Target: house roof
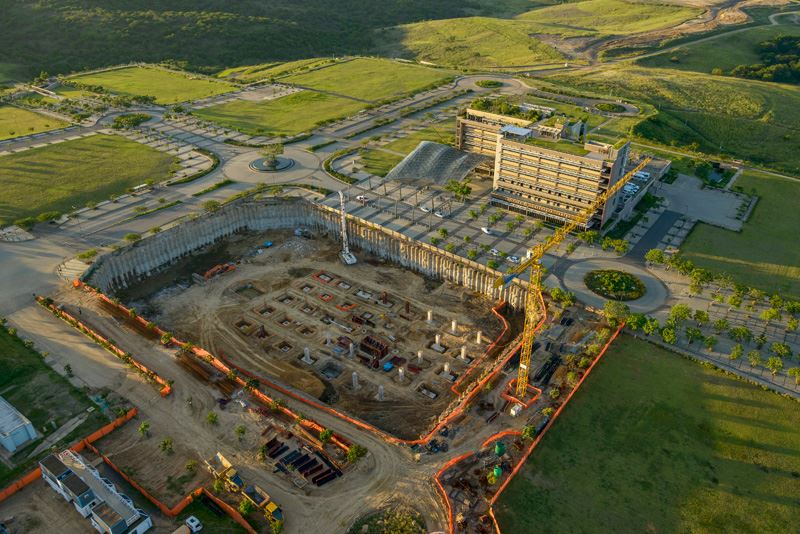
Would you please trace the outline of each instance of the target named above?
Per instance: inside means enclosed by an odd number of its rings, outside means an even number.
[[[50,454],[38,463],[54,476],[57,478],[64,474],[64,473],[70,469],[54,454]]]
[[[68,476],[61,480],[61,482],[72,494],[76,496],[80,496],[90,490],[89,486],[78,476],[74,473],[73,473],[68,475]]]
[[[8,436],[19,428],[30,424],[30,421],[2,397],[0,397],[0,436]]]

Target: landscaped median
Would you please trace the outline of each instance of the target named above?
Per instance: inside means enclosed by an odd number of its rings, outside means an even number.
[[[352,184],[358,181],[354,178],[346,175],[333,169],[333,164],[336,160],[359,151],[361,147],[357,147],[353,148],[348,148],[337,151],[333,153],[324,161],[323,166],[324,169],[330,176],[347,184]]]
[[[161,386],[160,393],[162,397],[166,397],[172,392],[171,381],[167,381],[139,362],[135,360],[131,354],[124,351],[110,341],[76,318],[67,312],[58,308],[50,298],[38,296],[36,298],[38,303],[50,311],[57,317],[63,320],[84,334],[99,345],[114,355],[122,360],[129,366],[137,370],[142,377],[147,381],[151,383],[156,383]]]

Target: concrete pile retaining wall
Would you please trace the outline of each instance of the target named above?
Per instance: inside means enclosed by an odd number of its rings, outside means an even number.
[[[262,231],[295,228],[301,226],[317,232],[327,233],[330,238],[339,240],[340,216],[338,210],[301,199],[270,199],[261,201],[242,201],[229,205],[217,212],[204,215],[100,257],[86,276],[86,280],[106,292],[126,287],[158,271],[200,249],[242,231]],[[348,215],[348,233],[352,249],[363,250],[429,277],[452,282],[496,300],[503,300],[518,310],[524,305],[526,289],[519,280],[499,290],[493,287],[494,282],[501,273],[478,263],[411,238],[363,219]]]

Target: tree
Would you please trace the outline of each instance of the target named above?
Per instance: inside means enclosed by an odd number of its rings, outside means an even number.
[[[731,328],[728,332],[729,337],[739,343],[747,343],[751,341],[753,337],[752,331],[747,328],[743,326]]]
[[[692,309],[687,305],[683,303],[680,303],[673,306],[670,311],[669,316],[670,319],[677,323],[681,321],[688,320],[692,315]]]
[[[478,255],[478,253],[476,249],[469,249],[467,252],[467,257],[472,260],[476,259]]]
[[[449,233],[447,229],[443,227],[441,228],[440,228],[438,232],[440,236],[444,239],[445,239],[448,237]]]
[[[241,441],[246,433],[246,427],[243,425],[238,425],[235,429],[235,433],[239,441]]]
[[[238,507],[239,512],[245,517],[254,511],[255,505],[249,499],[245,497],[241,501]]]
[[[751,367],[755,367],[762,362],[762,357],[759,351],[755,350],[748,351],[747,357]]]
[[[138,426],[138,431],[142,437],[148,437],[150,432],[150,428],[151,426],[149,422],[148,421],[144,421]]]
[[[468,214],[471,219],[476,219],[479,217],[479,213],[475,210],[469,210]]]
[[[796,384],[800,384],[800,367],[795,367],[788,370],[787,373],[789,376],[793,376],[795,378]]]
[[[432,236],[430,239],[430,243],[434,246],[438,246],[438,245],[441,241],[441,239],[435,236]]]
[[[784,366],[783,360],[777,356],[769,357],[766,363],[766,367],[769,369],[773,376],[778,374],[782,370]]]
[[[353,463],[357,462],[361,458],[366,455],[368,451],[366,448],[356,444],[352,444],[349,448],[347,452],[347,458],[348,462]]]
[[[626,326],[632,330],[635,331],[639,329],[642,329],[647,321],[646,315],[639,313],[631,313],[625,320]]]
[[[536,435],[535,428],[533,425],[526,425],[523,429],[521,434],[524,439],[531,440],[535,439]]]
[[[704,345],[707,351],[712,351],[717,344],[718,340],[716,336],[709,336],[704,339]]]
[[[780,310],[774,308],[770,308],[765,310],[760,314],[760,318],[766,323],[769,324],[773,320],[781,320],[781,314]]]
[[[629,307],[622,302],[609,300],[604,304],[603,313],[604,316],[610,325],[615,326],[619,324],[623,319],[629,315],[630,311]]]
[[[551,388],[548,393],[548,396],[553,400],[557,399],[560,395],[560,390],[556,388]]]
[[[210,212],[214,212],[221,208],[221,204],[218,200],[208,200],[202,203],[202,207],[205,211]]]
[[[452,179],[447,182],[444,189],[454,194],[455,200],[464,201],[468,198],[472,191],[468,178],[463,179],[465,180],[460,181]]]
[[[491,269],[496,269],[499,265],[497,261],[492,259],[487,262],[487,267],[489,267]]]
[[[543,409],[542,410],[542,415],[546,417],[551,417],[555,411],[555,409],[551,407],[547,407]]]
[[[173,452],[173,440],[169,437],[165,437],[159,444],[159,449],[167,455],[171,455]]]
[[[741,306],[742,302],[742,298],[740,295],[734,294],[728,298],[728,304],[733,307],[738,309]]]
[[[728,330],[730,326],[728,321],[723,318],[718,320],[713,323],[713,327],[715,331],[715,333],[719,335]]]
[[[792,354],[790,346],[788,344],[781,342],[773,342],[770,348],[771,352],[780,358],[791,358]]]
[[[653,317],[648,317],[642,327],[643,332],[647,335],[651,335],[658,331],[660,327],[659,321]]]
[[[729,360],[733,361],[737,360],[742,357],[743,353],[743,348],[742,344],[738,343],[736,344],[735,344],[731,351],[729,355]]]
[[[141,240],[141,235],[136,233],[129,233],[124,236],[124,240],[129,243],[132,243]]]
[[[686,327],[685,332],[687,339],[690,344],[697,340],[705,338],[702,332],[699,328],[693,327]]]
[[[198,464],[199,463],[195,460],[188,460],[185,465],[185,470],[188,472],[192,473],[196,471]]]
[[[662,265],[666,262],[666,258],[664,252],[659,249],[651,249],[646,253],[644,257],[647,262],[654,264]]]
[[[322,443],[325,444],[329,442],[333,436],[333,431],[330,429],[323,429],[319,434],[319,438]]]
[[[695,310],[693,317],[697,324],[701,326],[706,324],[710,321],[709,315],[706,311],[697,309],[699,310]]]
[[[792,332],[798,330],[798,327],[800,327],[800,322],[795,318],[791,318],[787,321],[787,325],[786,330]]]
[[[72,378],[74,375],[72,367],[70,364],[66,364],[64,367],[64,371],[66,375],[68,378]]]
[[[218,416],[216,412],[212,411],[207,414],[206,419],[208,423],[212,425],[216,425],[218,422]]]
[[[223,491],[224,487],[223,481],[219,479],[215,479],[213,483],[212,490],[217,494],[221,493]]]
[[[674,328],[666,327],[661,330],[661,336],[664,342],[671,344],[675,344],[677,341],[677,336]]]

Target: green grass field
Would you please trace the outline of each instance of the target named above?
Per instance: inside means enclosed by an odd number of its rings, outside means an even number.
[[[800,87],[665,69],[648,69],[637,67],[607,67],[576,73],[553,75],[550,80],[604,94],[613,94],[659,107],[657,113],[633,126],[635,137],[667,145],[687,146],[693,142],[697,143],[701,151],[712,154],[721,153],[792,173],[800,173],[800,152],[796,149],[800,133]]]
[[[331,66],[310,72],[281,78],[282,82],[291,83],[369,101],[380,101],[397,97],[440,83],[454,74],[453,72],[383,59],[359,58],[350,61],[338,63]]]
[[[755,64],[761,61],[755,50],[756,45],[760,42],[782,35],[800,35],[800,25],[794,24],[784,24],[772,26],[752,28],[746,31],[720,37],[713,40],[693,45],[688,45],[667,53],[637,60],[638,65],[647,67],[668,68],[707,73],[711,73],[712,69],[719,68],[726,72],[739,65]]]
[[[194,78],[179,72],[163,70],[158,68],[130,67],[91,74],[72,76],[68,80],[90,85],[99,85],[116,94],[130,96],[153,96],[159,104],[168,105],[181,102],[200,99],[232,91],[237,87],[222,81],[217,82],[202,78]]]
[[[0,227],[18,219],[52,211],[64,212],[71,211],[73,206],[82,207],[88,203],[107,199],[113,194],[119,194],[150,179],[160,181],[167,178],[174,157],[121,137],[102,134],[0,157],[0,176],[4,176],[3,183],[3,194],[0,198]]]
[[[277,99],[260,102],[238,100],[194,111],[197,116],[251,135],[292,135],[313,129],[320,122],[341,118],[354,114],[365,107],[363,103],[326,94],[309,91],[302,91]]]
[[[250,83],[269,79],[278,78],[292,74],[301,72],[335,62],[335,60],[328,58],[312,58],[282,63],[277,62],[248,66],[238,67],[226,69],[216,74],[218,78],[234,79],[243,83]]]
[[[684,255],[700,266],[720,272],[727,272],[743,284],[760,288],[770,293],[777,292],[800,300],[800,248],[794,246],[800,226],[800,214],[797,209],[797,200],[800,196],[800,182],[784,179],[753,171],[749,171],[740,176],[735,183],[747,193],[755,192],[760,198],[756,208],[740,233],[732,232],[700,223],[691,233],[681,248]]]
[[[615,343],[529,458],[526,465],[498,501],[498,518],[503,532],[697,532],[788,532],[794,529],[800,489],[800,413],[797,402],[734,379],[643,342],[625,337]]]
[[[6,105],[0,105],[0,140],[43,132],[68,126],[69,124],[63,121],[44,115],[39,114],[28,110]]]
[[[56,429],[94,404],[81,390],[72,386],[69,382],[46,365],[39,354],[32,349],[25,347],[20,339],[10,335],[4,327],[0,327],[0,390],[4,399],[14,406],[29,419],[38,432],[47,429],[46,435],[53,432],[53,422]],[[30,459],[26,458],[38,444],[38,440],[20,448],[13,458],[14,467],[10,468],[4,463],[0,461],[0,488],[4,488],[7,484],[27,471],[39,459],[49,453],[49,449]],[[96,410],[65,439],[59,440],[62,445],[87,435],[108,420]]]
[[[377,176],[384,176],[408,154],[414,150],[421,142],[426,140],[451,145],[454,141],[455,121],[450,120],[431,125],[423,129],[389,143],[382,148],[392,152],[387,152],[383,150],[375,149],[366,150],[361,156],[364,163],[364,170]],[[404,154],[402,156],[394,153]]]

